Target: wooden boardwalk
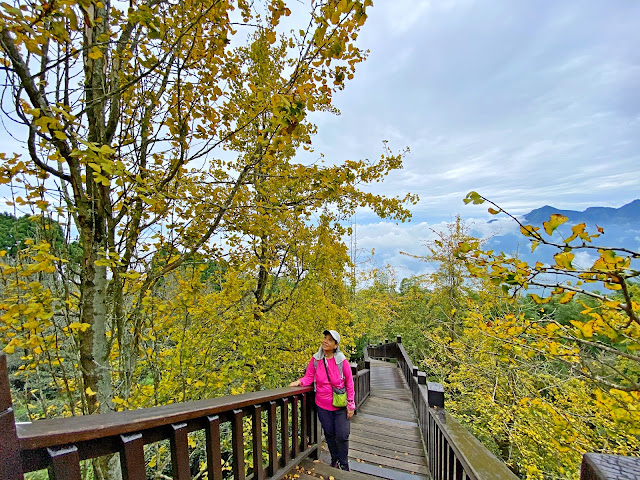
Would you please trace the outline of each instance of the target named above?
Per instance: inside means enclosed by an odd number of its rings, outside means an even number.
[[[429,480],[429,476],[425,454],[418,427],[417,418],[410,397],[410,393],[402,376],[395,363],[371,360],[371,394],[352,419],[349,450],[351,473],[329,467],[330,457],[325,443],[319,461],[306,460],[302,462],[294,475],[303,480],[323,479],[327,480],[332,476],[336,480],[377,480],[381,478],[397,480]]]

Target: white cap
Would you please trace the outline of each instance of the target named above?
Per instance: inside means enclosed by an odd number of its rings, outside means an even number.
[[[323,335],[325,335],[329,334],[335,341],[338,345],[340,342],[341,337],[340,335],[337,331],[333,330],[325,330],[323,333]]]

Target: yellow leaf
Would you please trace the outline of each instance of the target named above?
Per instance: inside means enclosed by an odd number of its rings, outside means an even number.
[[[62,132],[58,130],[54,130],[56,131],[53,131],[53,135],[58,139],[61,140],[67,140],[67,136]]]
[[[468,194],[467,195],[464,200],[463,200],[465,204],[473,203],[475,205],[484,203],[485,200],[477,193],[477,192],[473,191]]]
[[[265,33],[265,37],[270,44],[271,44],[275,43],[276,39],[276,35],[275,31],[271,30],[270,30]]]
[[[93,59],[94,60],[101,58],[103,55],[101,51],[96,47],[95,46],[91,49],[93,50],[88,54],[89,58]]]
[[[568,291],[561,297],[560,302],[561,304],[565,304],[571,301],[571,300],[576,293],[575,291]]]
[[[98,394],[89,387],[87,387],[85,391],[88,396],[94,396]]]
[[[573,270],[574,269],[571,263],[576,256],[570,252],[563,252],[555,255],[554,254],[554,258],[558,267],[569,270]]]
[[[520,230],[523,235],[529,237],[537,237],[536,233],[539,229],[539,227],[535,227],[531,225],[525,225],[520,227]]]
[[[576,225],[571,228],[572,232],[571,236],[563,240],[564,243],[568,243],[574,240],[578,235],[583,234],[586,227],[586,223],[582,223],[577,225]]]
[[[530,294],[531,298],[538,304],[543,304],[548,303],[550,302],[552,297],[542,298],[535,294]]]
[[[568,219],[566,216],[559,214],[552,214],[549,221],[543,222],[543,226],[545,231],[550,236],[555,230],[559,226],[568,221]]]

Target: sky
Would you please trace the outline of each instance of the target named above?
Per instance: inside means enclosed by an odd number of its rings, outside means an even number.
[[[402,170],[391,173],[383,183],[372,186],[373,192],[390,196],[419,195],[421,202],[411,207],[412,221],[399,224],[382,220],[364,209],[355,215],[357,258],[363,267],[392,265],[400,277],[428,272],[432,267],[400,253],[427,254],[425,244],[459,214],[481,235],[514,231],[514,224],[503,221],[487,224],[486,206],[463,205],[467,192],[476,191],[517,215],[545,205],[581,211],[590,206],[619,207],[640,197],[640,28],[640,0],[375,0],[358,41],[360,46],[370,50],[369,59],[358,67],[355,79],[333,98],[342,115],[314,112],[309,117],[318,127],[313,156],[299,159],[313,162],[321,152],[328,162],[339,163],[347,159],[378,158],[383,152],[383,139],[394,152],[410,147]],[[24,147],[2,134],[3,151],[18,151]],[[308,0],[290,0],[304,10],[308,8]]]
[[[358,257],[365,262],[375,247],[374,264],[393,266],[400,277],[427,271],[429,267],[398,253],[402,250],[419,255],[427,253],[424,244],[458,214],[486,234],[493,228],[511,229],[504,221],[487,226],[486,206],[465,206],[462,199],[473,189],[516,215],[545,205],[581,211],[590,206],[619,207],[640,197],[640,28],[640,2],[633,0],[521,0],[375,0],[359,39],[359,45],[370,50],[369,59],[359,67],[355,78],[334,98],[342,115],[319,114],[312,118],[319,130],[313,146],[330,161],[380,157],[383,139],[396,151],[409,147],[403,170],[391,173],[383,184],[375,184],[374,192],[392,196],[416,193],[421,201],[412,207],[413,221],[403,224],[381,221],[367,210],[356,215]]]

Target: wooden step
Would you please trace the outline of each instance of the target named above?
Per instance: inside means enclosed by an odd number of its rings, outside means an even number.
[[[409,473],[416,474],[428,475],[428,470],[426,465],[426,461],[422,458],[420,464],[413,463],[405,461],[399,457],[398,459],[390,458],[376,454],[358,451],[354,449],[349,449],[349,455],[350,459],[358,459],[364,462],[380,467],[391,468],[404,471]],[[355,470],[355,465],[362,462],[355,462],[350,460],[350,465],[353,465]]]
[[[391,446],[387,442],[373,439],[366,437],[362,437],[350,436],[350,444],[359,445],[364,445],[368,447],[372,447],[371,452],[378,453],[374,450],[385,450],[394,454],[424,456],[424,452],[422,444],[415,447],[403,446],[395,444]]]
[[[429,480],[430,476],[428,475],[423,475],[413,474],[389,468],[386,468],[364,463],[353,462],[353,466],[351,462],[350,463],[351,470],[390,480]]]
[[[311,476],[315,480],[322,478],[324,480],[331,480],[331,476],[336,480],[380,480],[372,475],[355,471],[345,471],[332,467],[328,464],[322,461],[316,460],[312,460],[307,458],[300,463],[300,466],[305,475]]]

